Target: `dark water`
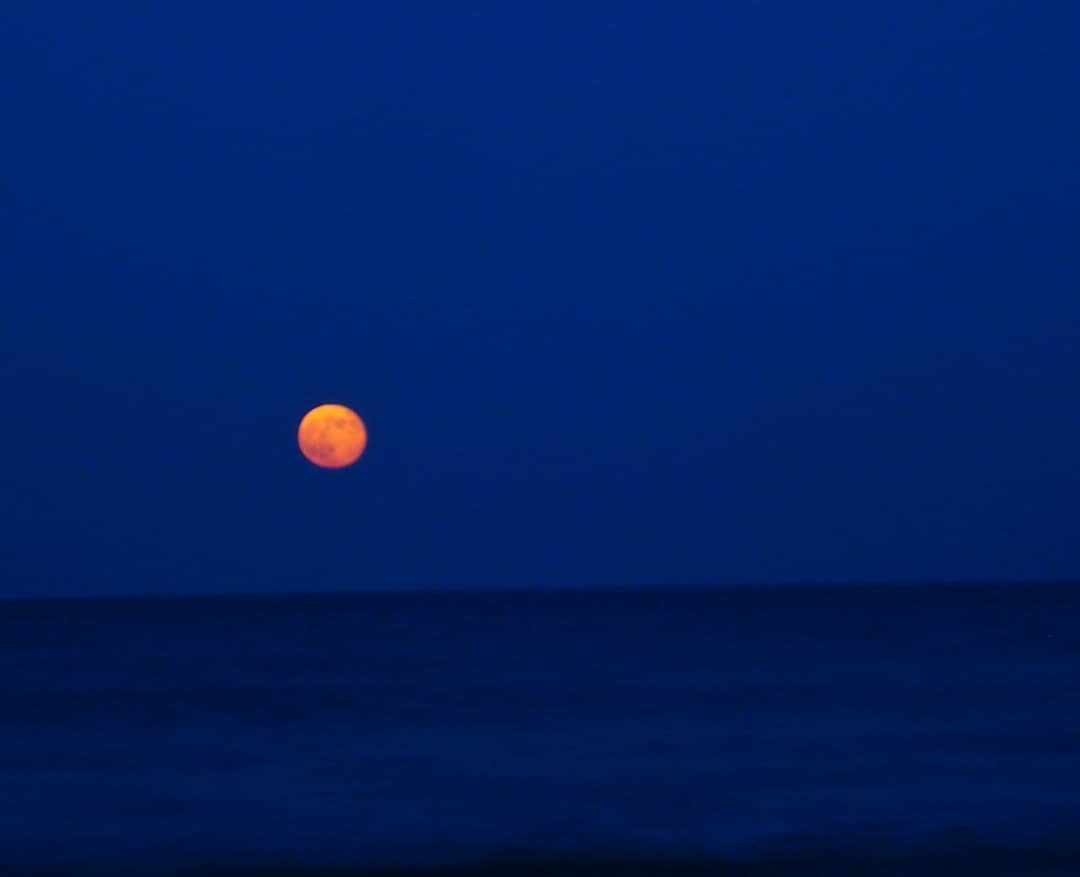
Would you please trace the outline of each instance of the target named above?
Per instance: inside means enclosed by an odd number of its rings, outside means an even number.
[[[711,873],[1047,873],[1080,874],[1080,586],[439,594],[136,601],[0,602],[0,866],[54,866],[66,874],[97,866],[140,873],[279,865],[308,872],[324,867],[520,863],[528,873],[620,873],[702,868]]]

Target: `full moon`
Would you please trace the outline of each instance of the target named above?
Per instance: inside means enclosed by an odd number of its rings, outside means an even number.
[[[367,443],[367,430],[359,415],[348,407],[338,404],[322,404],[309,411],[299,423],[297,441],[302,454],[312,463],[320,467],[336,469],[349,466],[356,462],[364,451]]]

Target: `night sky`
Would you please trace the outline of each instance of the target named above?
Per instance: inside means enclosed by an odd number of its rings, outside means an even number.
[[[1080,84],[1078,3],[969,2],[377,3],[375,2],[18,3],[0,14],[0,250],[3,479],[0,485],[0,596],[542,586],[1080,578]],[[326,400],[352,405],[369,425],[368,453],[349,470],[320,471],[297,452],[295,429],[306,409]]]

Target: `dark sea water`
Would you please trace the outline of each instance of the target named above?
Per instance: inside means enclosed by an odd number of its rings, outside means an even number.
[[[358,868],[463,865],[532,873],[935,874],[1080,874],[1080,587],[1018,586],[362,595],[162,600],[11,601],[0,606],[0,874],[52,867],[56,873],[212,873],[271,865],[308,874],[338,865]]]

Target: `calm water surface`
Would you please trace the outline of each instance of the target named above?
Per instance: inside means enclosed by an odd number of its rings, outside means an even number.
[[[302,867],[602,858],[636,861],[759,863],[876,851],[886,858],[1010,848],[1024,874],[1067,861],[1080,838],[1080,587],[1020,586],[363,595],[162,600],[0,602],[0,865],[135,868],[291,863]]]

